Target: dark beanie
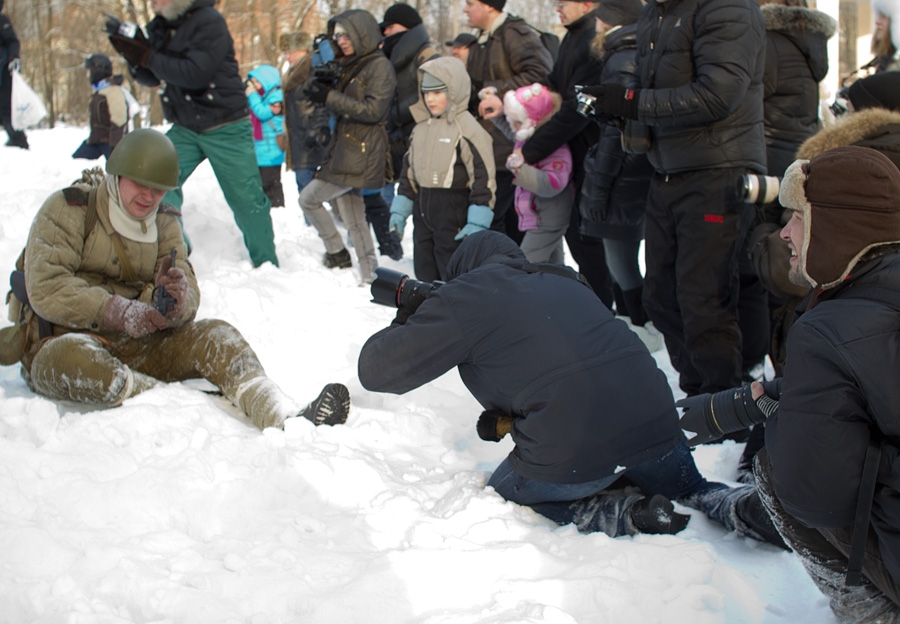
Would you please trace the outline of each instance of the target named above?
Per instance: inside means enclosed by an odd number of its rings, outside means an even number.
[[[89,72],[89,80],[91,84],[95,84],[108,77],[112,76],[113,71],[110,59],[104,55],[97,54],[89,57],[85,62],[85,67]]]
[[[874,247],[900,242],[900,171],[889,158],[874,149],[856,146],[826,150],[809,161],[797,160],[786,170],[778,199],[785,208],[804,212],[805,253],[800,253],[801,260],[806,257],[801,271],[820,289],[831,288],[841,283],[865,254]]]
[[[385,11],[384,18],[380,25],[382,32],[390,25],[397,24],[409,29],[411,29],[418,25],[423,23],[419,13],[410,5],[403,3],[398,3],[391,6]]]
[[[480,2],[497,10],[498,11],[503,11],[505,4],[506,0],[479,0]]]
[[[900,112],[900,71],[890,71],[878,73],[856,81],[848,88],[848,98],[851,102],[855,110],[863,110],[869,108],[884,108]]]
[[[637,22],[643,10],[643,3],[639,0],[601,0],[596,11],[596,15],[605,23],[611,26],[630,25]]]

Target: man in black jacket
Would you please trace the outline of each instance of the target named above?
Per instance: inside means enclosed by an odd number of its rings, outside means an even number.
[[[649,0],[638,23],[638,70],[640,89],[606,84],[588,91],[597,98],[596,107],[608,115],[627,120],[626,135],[630,136],[638,121],[648,128],[650,143],[648,156],[655,170],[648,198],[645,241],[646,275],[643,297],[649,318],[664,337],[672,363],[680,376],[679,385],[688,395],[724,390],[742,383],[742,336],[738,325],[739,253],[755,213],[753,206],[743,204],[736,193],[737,182],[743,173],[766,173],[762,80],[765,60],[765,25],[758,5],[751,0]]]
[[[752,487],[733,488],[706,480],[698,473],[678,426],[673,397],[666,378],[640,339],[612,314],[574,271],[560,265],[530,265],[519,247],[505,235],[487,230],[468,236],[448,262],[448,282],[433,290],[420,306],[402,306],[393,325],[373,335],[360,351],[358,377],[367,390],[404,394],[457,367],[463,382],[486,411],[477,424],[481,438],[498,442],[508,431],[517,445],[496,470],[488,483],[505,499],[529,506],[561,525],[573,523],[583,532],[602,531],[612,536],[642,532],[675,533],[685,526],[687,518],[674,513],[669,498],[700,510],[729,529],[759,539],[777,537]],[[614,490],[627,484],[636,486],[641,492]]]
[[[6,146],[11,146],[28,149],[29,147],[24,131],[13,129],[11,121],[11,85],[12,79],[11,74],[18,65],[19,59],[20,44],[9,18],[4,14],[0,13],[0,121],[7,133],[8,139]],[[4,0],[0,0],[0,12],[4,5]]]
[[[900,362],[900,172],[886,156],[869,148],[850,146],[826,151],[808,161],[798,160],[787,169],[780,196],[781,204],[793,212],[781,235],[791,249],[790,280],[813,289],[797,309],[802,310],[789,331],[781,398],[765,426],[766,448],[758,454],[755,469],[760,494],[784,540],[797,552],[811,577],[829,600],[839,622],[900,622],[900,475],[897,468],[900,451]],[[856,586],[847,567],[863,574]],[[754,399],[763,397],[762,386],[754,384]],[[861,559],[853,558],[855,546]]]
[[[164,200],[179,209],[183,202],[182,186],[198,165],[208,158],[239,228],[254,267],[268,262],[278,266],[270,210],[271,204],[263,190],[255,155],[245,87],[239,73],[232,40],[224,17],[214,9],[215,0],[151,0],[156,17],[147,25],[148,40],[139,30],[133,39],[117,33],[110,36],[111,45],[128,61],[130,72],[140,84],[153,87],[166,83],[161,95],[164,116],[173,124],[167,135],[175,145],[179,156],[180,169],[178,189],[168,192]],[[110,24],[107,29],[116,32],[116,24]]]

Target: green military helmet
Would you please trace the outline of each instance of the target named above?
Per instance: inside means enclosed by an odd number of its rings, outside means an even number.
[[[172,141],[165,135],[149,128],[141,128],[125,135],[114,148],[106,164],[106,171],[111,174],[128,178],[147,187],[162,190],[171,190],[178,187],[179,173],[178,155]]]

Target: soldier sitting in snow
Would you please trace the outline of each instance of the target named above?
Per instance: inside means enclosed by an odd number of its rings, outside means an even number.
[[[235,327],[219,319],[193,320],[201,298],[175,211],[161,201],[166,191],[177,187],[179,166],[174,144],[164,135],[148,128],[125,135],[110,155],[105,176],[98,170],[87,172],[81,183],[51,195],[40,209],[32,225],[24,254],[13,276],[14,327],[4,331],[4,365],[21,360],[23,375],[32,391],[56,400],[69,400],[103,406],[115,406],[158,383],[204,378],[213,383],[260,428],[281,426],[288,417],[303,416],[317,425],[345,423],[349,409],[348,388],[338,383],[327,384],[317,399],[302,410],[268,379],[254,351]],[[18,352],[10,353],[9,345],[18,345]]]

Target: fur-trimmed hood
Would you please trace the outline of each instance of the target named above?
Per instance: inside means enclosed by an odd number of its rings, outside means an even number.
[[[159,14],[162,17],[168,22],[175,22],[185,15],[190,9],[195,8],[214,7],[217,0],[172,0],[172,2],[162,8]]]
[[[894,112],[886,109],[872,108],[849,114],[831,126],[823,129],[805,141],[797,151],[796,158],[808,160],[827,150],[857,144],[884,133],[887,127],[893,125],[900,125],[900,112]]]
[[[791,41],[806,58],[813,75],[817,81],[822,80],[828,72],[828,59],[825,50],[826,43],[837,31],[837,23],[832,17],[820,11],[801,7],[790,7],[773,4],[768,4],[761,7],[768,32],[776,32]]]

